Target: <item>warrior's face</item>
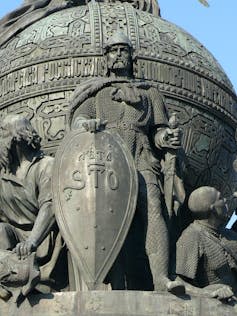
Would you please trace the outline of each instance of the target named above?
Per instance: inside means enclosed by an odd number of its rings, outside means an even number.
[[[116,44],[108,48],[107,52],[108,64],[108,69],[114,73],[124,71],[124,70],[129,72],[130,74],[132,64],[131,59],[132,61],[131,54],[131,50],[129,46],[124,44]]]
[[[2,121],[0,131],[0,169],[10,170],[10,165],[14,163],[17,159],[16,148],[26,151],[31,151],[38,152],[40,149],[40,144],[41,138],[37,133],[32,126],[30,121],[26,118],[20,115],[16,115],[10,114]]]
[[[228,207],[226,201],[226,199],[222,197],[220,191],[219,193],[218,191],[216,200],[213,204],[213,207],[215,211],[216,217],[221,221],[226,221],[228,218]]]

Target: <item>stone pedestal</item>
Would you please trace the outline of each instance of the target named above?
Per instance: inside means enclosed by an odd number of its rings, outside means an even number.
[[[122,291],[113,291],[109,292],[99,291],[91,292],[71,292],[57,293],[53,295],[38,295],[32,296],[24,301],[19,308],[13,303],[0,302],[0,315],[3,316],[89,316],[232,316],[237,315],[237,309],[233,306],[226,305],[214,299],[195,297],[191,298],[187,296],[180,298],[170,294],[162,294],[150,292]]]

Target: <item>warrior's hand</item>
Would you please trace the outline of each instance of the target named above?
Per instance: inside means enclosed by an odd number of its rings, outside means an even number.
[[[232,298],[234,294],[230,286],[224,285],[223,286],[216,290],[211,293],[211,297],[216,298],[220,300],[224,300],[223,301],[227,300],[227,301]]]
[[[101,125],[101,120],[99,119],[91,119],[87,120],[82,123],[82,127],[84,127],[86,131],[93,132],[94,132],[100,129]]]
[[[164,148],[177,149],[181,147],[181,134],[182,136],[181,129],[179,128],[172,129],[168,128],[166,128],[159,131],[158,131],[155,137],[155,143],[158,148]]]
[[[34,242],[30,239],[26,239],[28,240],[18,243],[16,246],[13,250],[17,255],[19,259],[23,259],[30,255],[31,253],[35,251],[37,247],[36,246]]]
[[[78,119],[74,124],[74,128],[81,128],[85,129],[85,130],[90,132],[94,132],[98,131],[101,127],[106,125],[107,121],[103,121],[102,123],[101,119]]]

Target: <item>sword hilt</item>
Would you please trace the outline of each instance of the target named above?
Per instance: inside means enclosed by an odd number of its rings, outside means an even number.
[[[177,117],[177,113],[175,112],[173,112],[170,117],[169,119],[169,123],[168,124],[170,129],[174,129],[178,128],[179,125],[179,121]]]

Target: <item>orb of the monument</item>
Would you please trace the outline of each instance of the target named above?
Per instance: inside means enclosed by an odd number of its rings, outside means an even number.
[[[122,31],[128,35],[133,45],[134,67],[134,77],[157,82],[165,97],[167,106],[169,111],[178,113],[180,124],[183,130],[183,145],[187,156],[186,171],[189,176],[184,179],[190,189],[205,184],[213,185],[227,193],[233,190],[235,183],[233,172],[233,162],[236,150],[235,139],[235,128],[237,121],[236,95],[231,84],[223,70],[211,54],[195,39],[183,30],[168,22],[149,13],[134,9],[130,4],[117,2],[113,3],[92,2],[87,5],[70,8],[56,12],[32,24],[9,40],[0,50],[0,102],[1,106],[0,115],[4,116],[7,112],[23,113],[30,118],[42,137],[44,150],[53,153],[64,136],[67,128],[68,105],[76,85],[92,76],[104,76],[106,72],[106,61],[103,55],[103,47],[109,37],[118,30]]]

